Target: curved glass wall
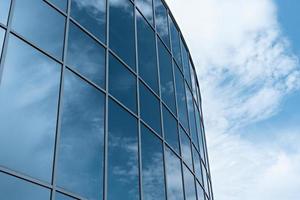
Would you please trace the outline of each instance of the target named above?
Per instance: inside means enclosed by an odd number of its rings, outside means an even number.
[[[11,200],[67,200],[71,199],[106,200],[213,200],[201,104],[201,96],[193,62],[181,33],[170,11],[163,0],[0,0],[0,176],[0,199]]]

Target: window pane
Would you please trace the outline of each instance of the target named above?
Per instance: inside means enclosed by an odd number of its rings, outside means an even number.
[[[175,93],[173,77],[172,64],[171,55],[170,55],[165,47],[159,39],[158,41],[159,61],[160,76],[161,92],[162,99],[172,111],[175,115],[176,111],[175,98]]]
[[[105,82],[105,49],[93,39],[86,34],[74,24],[70,23],[70,28],[68,47],[67,61],[67,65],[77,70],[89,79],[90,79],[97,84],[104,88]]]
[[[109,44],[111,49],[115,52],[135,71],[135,44],[134,21],[134,10],[133,6],[131,2],[127,0],[111,0],[110,3],[110,9],[109,13],[110,23],[109,34],[110,39]]]
[[[12,24],[12,28],[25,37],[36,44],[40,47],[56,57],[60,59],[62,58],[63,42],[64,38],[65,18],[58,12],[42,1],[32,0],[15,0],[14,14]]]
[[[1,58],[1,54],[4,40],[5,34],[5,30],[1,28],[0,29],[0,56]]]
[[[172,151],[167,148],[166,149],[165,153],[166,165],[167,185],[167,188],[168,200],[179,200],[184,199],[183,193],[182,178],[181,167],[181,163],[179,159]]]
[[[176,91],[177,102],[179,119],[182,124],[186,130],[188,130],[188,126],[187,111],[187,106],[185,90],[185,86],[183,77],[178,67],[174,66],[175,73]]]
[[[182,54],[183,70],[185,78],[187,81],[190,87],[191,87],[191,75],[190,70],[189,55],[187,50],[184,44],[183,43],[182,39],[181,42],[181,46]]]
[[[157,93],[158,93],[158,72],[157,65],[156,52],[155,39],[155,35],[152,29],[145,20],[139,13],[137,16],[137,32],[138,52],[139,74],[152,89]]]
[[[157,133],[161,134],[161,124],[160,119],[161,121],[160,114],[160,106],[159,101],[149,89],[141,82],[140,82],[139,86],[140,96],[140,104],[141,114],[141,118],[153,128]]]
[[[5,26],[7,23],[8,17],[10,6],[11,0],[1,0],[0,3],[0,23],[4,24]]]
[[[194,147],[193,145],[193,157],[194,165],[194,169],[196,176],[201,183],[202,181],[202,173],[200,160],[200,156],[199,154]]]
[[[186,162],[190,169],[193,169],[192,161],[191,144],[189,137],[188,137],[181,127],[180,127],[179,131],[180,129],[181,146],[181,153],[184,161]]]
[[[196,195],[195,180],[193,175],[184,165],[183,169],[184,177],[185,193],[185,199],[188,200],[196,200]]]
[[[196,123],[197,127],[198,139],[198,146],[200,153],[202,159],[205,160],[204,155],[204,150],[203,139],[203,135],[202,130],[200,117],[198,108],[197,110],[196,108]]]
[[[207,177],[207,173],[205,168],[203,164],[202,163],[202,167],[203,179],[205,192],[208,194],[208,190]]]
[[[196,145],[197,143],[197,133],[195,117],[194,104],[194,100],[191,92],[186,83],[187,104],[188,106],[189,125],[190,129],[190,133],[192,140]]]
[[[50,2],[52,2],[54,4],[63,11],[66,12],[67,10],[67,8],[68,0],[50,0]]]
[[[162,144],[161,140],[156,137],[150,130],[143,125],[141,125],[141,139],[142,169],[143,191],[143,196],[144,200],[165,200],[164,173],[163,163]]]
[[[133,116],[118,105],[112,100],[109,101],[108,126],[108,195],[107,199],[110,200],[122,199],[123,200],[139,200],[139,190],[138,167],[138,150],[137,135],[138,137],[137,128],[137,120]]]
[[[179,146],[178,135],[177,122],[176,120],[168,110],[163,106],[163,119],[164,131],[164,135],[165,139],[170,146],[178,153],[179,153]]]
[[[181,63],[182,65],[181,57],[181,53],[180,40],[179,33],[173,21],[170,18],[170,27],[171,35],[172,47],[172,51],[173,55],[175,58],[177,63],[181,68],[182,69]]]
[[[110,53],[109,60],[109,92],[115,97],[122,103],[129,108],[134,112],[136,112],[137,89],[136,86],[136,76],[132,73],[119,61],[112,55]]]
[[[204,192],[202,188],[198,182],[197,184],[197,194],[198,200],[205,200],[204,197]]]
[[[70,197],[57,192],[55,194],[55,199],[58,200],[75,200],[75,199]]]
[[[155,8],[155,17],[156,27],[157,31],[165,44],[169,47],[170,47],[170,42],[168,26],[168,17],[167,10],[161,0],[154,0]]]
[[[83,0],[72,0],[71,7],[71,17],[75,19],[76,20],[89,31],[101,40],[105,42],[106,22],[106,1],[104,0],[82,1]]]
[[[50,192],[48,189],[35,185],[31,183],[15,177],[2,173],[0,173],[0,199],[7,200],[31,200],[35,199],[42,200],[50,200]]]
[[[12,36],[9,38],[8,51],[5,61],[3,75],[0,87],[0,121],[3,122],[0,127],[0,144],[1,148],[0,155],[0,165],[5,166],[17,171],[20,171],[34,177],[50,182],[52,173],[52,166],[54,143],[56,129],[57,109],[59,89],[60,71],[60,65],[35,50],[31,47]]]
[[[143,17],[144,15],[152,26],[153,24],[153,4],[152,0],[136,0],[136,4],[138,8],[139,8],[143,15]]]
[[[58,186],[62,187],[74,193],[77,193],[82,196],[91,199],[99,199],[102,195],[103,148],[104,130],[104,95],[99,91],[78,77],[70,71],[66,69],[64,80],[64,85],[62,115],[61,129],[58,160],[57,178]]]

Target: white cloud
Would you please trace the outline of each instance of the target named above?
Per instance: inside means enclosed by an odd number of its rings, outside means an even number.
[[[283,98],[300,88],[300,71],[298,58],[291,52],[289,42],[282,34],[277,19],[277,8],[272,0],[175,0],[167,0],[169,5],[184,35],[191,52],[198,74],[202,91],[203,104],[213,180],[215,199],[220,200],[246,200],[285,199],[294,200],[299,199],[300,174],[297,170],[300,166],[300,157],[299,140],[295,140],[290,137],[280,138],[271,133],[270,142],[259,145],[247,140],[241,136],[246,126],[269,118],[278,113]],[[295,148],[297,153],[291,154],[282,143],[289,141]],[[295,135],[294,131],[290,132],[285,130],[282,134],[289,135]],[[263,130],[257,130],[257,135],[264,134]]]

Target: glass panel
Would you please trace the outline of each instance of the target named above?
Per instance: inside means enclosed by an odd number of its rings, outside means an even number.
[[[188,137],[181,127],[180,126],[179,133],[180,131],[181,145],[181,154],[183,158],[184,161],[186,162],[190,169],[193,169],[192,161],[191,144],[189,137]]]
[[[0,199],[7,200],[31,200],[35,199],[42,200],[50,200],[50,191],[47,189],[36,185],[18,178],[2,173],[0,173]]]
[[[109,35],[110,39],[109,44],[111,49],[115,52],[135,71],[135,42],[134,19],[134,8],[131,2],[127,0],[111,0],[109,8],[110,8],[109,15],[110,22]]]
[[[182,178],[181,167],[181,163],[179,159],[172,151],[167,148],[166,147],[165,156],[166,162],[167,188],[168,200],[179,200],[184,199],[183,193]]]
[[[170,146],[178,153],[179,153],[179,145],[178,136],[177,121],[169,111],[163,106],[163,119],[164,131],[164,135],[165,139]]]
[[[187,111],[187,103],[186,99],[185,88],[184,79],[178,67],[174,66],[175,73],[176,91],[177,102],[179,119],[182,124],[186,130],[188,130],[188,126]]]
[[[157,133],[161,134],[161,124],[160,119],[161,121],[160,114],[160,105],[159,101],[149,89],[141,82],[140,82],[139,86],[140,96],[140,100],[141,118],[153,128]]]
[[[110,200],[122,199],[123,200],[139,200],[139,190],[138,167],[138,159],[137,122],[136,118],[122,108],[118,105],[113,100],[109,100],[108,127],[108,195],[107,199]]]
[[[63,11],[66,12],[67,10],[67,8],[68,0],[50,0],[50,2],[52,2],[54,4]]]
[[[197,95],[196,90],[196,86],[197,88],[196,83],[196,75],[193,69],[192,68],[191,66],[190,70],[191,68],[191,73],[192,87],[194,97],[196,98]]]
[[[199,136],[198,132],[201,131],[200,122],[200,118],[198,109],[196,104],[194,101],[195,120],[196,130],[196,136],[192,136],[196,138],[192,140],[194,141],[193,142],[197,149],[199,150],[199,139],[202,139],[197,137],[199,137]]]
[[[90,79],[97,84],[104,88],[105,82],[105,49],[98,43],[90,37],[74,24],[70,23],[69,37],[67,57],[67,65],[77,70],[89,79]]]
[[[204,197],[204,192],[202,188],[198,182],[197,184],[197,194],[198,200],[205,200]]]
[[[205,192],[208,194],[208,190],[207,177],[207,173],[205,168],[203,164],[202,165],[203,179]]]
[[[137,19],[137,34],[138,52],[139,74],[153,90],[157,93],[158,93],[158,72],[157,65],[156,52],[155,39],[155,35],[152,29],[141,15],[138,12]]]
[[[185,200],[196,200],[196,195],[195,180],[193,174],[183,165],[184,166],[183,169],[184,177],[185,193]]]
[[[55,194],[55,199],[58,200],[75,200],[75,199],[70,197],[57,192]]]
[[[136,86],[136,76],[132,73],[119,61],[112,55],[110,53],[109,60],[109,92],[115,97],[122,103],[126,106],[130,108],[133,112],[136,112],[137,89]]]
[[[91,199],[99,199],[102,195],[103,148],[104,132],[104,96],[102,93],[86,82],[82,80],[70,71],[66,69],[64,81],[64,86],[61,129],[59,149],[57,173],[57,184],[62,187],[74,193],[77,193],[84,197]]]
[[[198,139],[198,148],[200,152],[201,157],[203,160],[203,161],[205,160],[204,155],[204,150],[203,139],[203,135],[202,130],[200,117],[198,108],[197,110],[196,108],[196,123],[197,127]]]
[[[194,147],[193,145],[193,154],[194,168],[195,174],[199,181],[202,183],[202,173],[200,160],[200,156],[199,154]]]
[[[153,4],[152,0],[136,0],[136,4],[137,6],[140,10],[144,17],[146,17],[150,24],[153,25]]]
[[[160,40],[158,40],[159,61],[160,76],[161,92],[162,99],[168,106],[172,111],[175,115],[176,111],[175,98],[175,93],[173,77],[172,62],[170,54]]]
[[[187,81],[190,87],[191,87],[191,75],[190,70],[189,55],[187,50],[184,44],[183,43],[182,39],[181,42],[181,46],[182,54],[183,70],[185,78]]]
[[[0,144],[1,148],[0,155],[0,165],[8,167],[25,173],[31,176],[50,182],[52,173],[52,165],[54,144],[56,128],[60,73],[61,68],[59,64],[51,60],[34,49],[11,35],[9,39],[8,48],[4,66],[3,76],[0,87],[0,121],[3,122],[0,127]]]
[[[13,20],[12,21],[12,28],[25,37],[36,44],[41,48],[58,58],[61,59],[62,57],[65,23],[65,17],[58,12],[42,1],[32,0],[16,0],[15,3]]]
[[[0,23],[4,24],[5,26],[7,23],[8,17],[10,6],[11,0],[1,0],[0,3]]]
[[[78,21],[79,23],[98,38],[103,41],[105,41],[106,23],[106,1],[104,0],[82,1],[84,0],[72,0],[71,7],[71,17]]]
[[[161,0],[154,0],[155,10],[155,17],[156,27],[157,31],[165,44],[169,47],[170,47],[169,29],[168,22],[168,17],[167,10]]]
[[[186,89],[187,101],[188,111],[189,121],[190,133],[192,140],[196,145],[197,143],[197,133],[195,117],[194,104],[194,100],[191,92],[186,83]]]
[[[170,18],[170,27],[171,35],[172,47],[172,51],[173,55],[175,58],[177,63],[181,68],[182,69],[181,63],[182,65],[181,57],[181,53],[180,40],[179,33],[173,21]]]
[[[1,58],[1,54],[4,40],[5,34],[5,30],[1,28],[0,29],[0,56]]]
[[[165,200],[164,174],[163,162],[162,145],[161,140],[156,137],[150,130],[143,125],[141,125],[141,139],[142,169],[143,191],[143,200]]]

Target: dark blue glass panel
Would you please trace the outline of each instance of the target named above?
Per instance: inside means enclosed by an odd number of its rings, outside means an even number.
[[[200,156],[198,152],[196,150],[194,146],[193,146],[192,150],[193,154],[194,167],[194,171],[196,176],[201,183],[202,181],[202,172],[200,160]]]
[[[50,0],[50,2],[51,2],[63,11],[66,12],[67,10],[67,8],[68,0]]]
[[[192,91],[194,92],[192,92],[195,98],[197,98],[197,94],[196,90],[197,90],[196,78],[196,74],[194,70],[191,68],[193,67],[190,68],[191,74],[192,87]]]
[[[179,153],[179,145],[177,123],[176,119],[173,116],[163,105],[163,119],[164,131],[164,135],[165,139],[170,146],[178,153]]]
[[[193,169],[192,160],[191,143],[189,138],[181,127],[180,126],[179,133],[180,131],[181,147],[181,154],[183,158],[183,159],[187,164],[190,169]]]
[[[32,0],[16,0],[14,8],[14,14],[12,22],[12,28],[26,38],[33,42],[41,48],[45,50],[54,56],[60,59],[62,58],[63,45],[64,41],[65,17],[58,12],[52,8],[46,3],[42,1]]]
[[[0,28],[0,57],[1,55],[2,49],[5,35],[5,33],[4,29]]]
[[[11,0],[1,0],[0,3],[0,23],[4,24],[5,25],[7,24],[8,16],[9,11],[10,7]]]
[[[50,190],[47,189],[23,180],[3,173],[0,173],[0,199],[7,200],[31,200],[35,199],[42,200],[50,200]]]
[[[201,126],[200,113],[198,109],[195,109],[196,113],[196,121],[198,141],[198,145],[195,146],[198,147],[198,148],[200,152],[201,157],[203,160],[204,162],[205,160],[204,155],[204,151],[203,136],[202,128]]]
[[[141,125],[141,144],[142,164],[143,198],[145,200],[166,200],[165,194],[164,179],[163,156],[162,150],[162,144],[161,140],[157,137],[147,128],[143,125]]]
[[[172,50],[173,56],[174,56],[177,63],[180,67],[182,69],[181,51],[180,40],[179,33],[173,21],[169,18],[170,20],[170,26],[171,36],[172,46]]]
[[[58,186],[92,200],[100,199],[102,196],[103,173],[104,129],[104,94],[80,78],[70,71],[66,69],[64,77],[64,89],[62,101],[62,117],[58,159],[57,176],[57,182]]]
[[[112,55],[110,53],[109,60],[109,92],[115,97],[122,103],[129,108],[134,112],[136,112],[137,91],[136,84],[136,76],[129,70],[119,61]]]
[[[170,47],[169,27],[168,24],[168,17],[167,10],[161,0],[154,0],[155,10],[155,17],[156,27],[157,31],[165,44],[169,47]]]
[[[8,49],[4,65],[3,75],[0,87],[0,122],[6,122],[1,124],[0,129],[0,144],[1,148],[0,155],[0,165],[5,166],[33,177],[49,182],[51,181],[53,155],[56,126],[60,74],[61,66],[28,45],[12,36],[9,39]]]
[[[157,133],[161,134],[161,130],[160,113],[160,106],[159,101],[149,89],[148,89],[141,81],[139,85],[140,99],[140,104],[141,114],[141,118],[153,128]]]
[[[108,195],[107,199],[110,200],[122,199],[123,200],[139,200],[139,189],[138,166],[138,143],[137,123],[137,119],[125,110],[112,100],[109,100],[108,123],[108,191]]]
[[[78,27],[74,24],[70,22],[69,33],[68,49],[67,56],[67,65],[75,69],[80,73],[81,73],[89,79],[90,79],[97,84],[103,88],[105,84],[105,49],[93,39],[85,33]]]
[[[188,126],[188,122],[187,103],[185,91],[185,86],[184,79],[180,71],[176,65],[174,66],[175,74],[176,92],[177,103],[178,109],[179,120],[186,130],[189,130]]]
[[[172,111],[175,115],[176,114],[175,95],[174,81],[173,77],[172,62],[171,56],[165,47],[159,39],[158,41],[159,61],[160,79],[161,89],[161,93],[162,99]]]
[[[104,41],[105,43],[106,23],[106,1],[104,0],[82,1],[84,0],[72,0],[71,7],[71,17],[75,19],[77,21],[90,32],[102,41]]]
[[[189,88],[186,83],[187,104],[188,106],[189,125],[190,129],[190,133],[192,140],[195,143],[193,144],[197,144],[198,140],[197,139],[197,133],[195,117],[194,104],[194,100],[191,92]]]
[[[109,35],[110,40],[109,43],[111,49],[115,52],[134,70],[136,69],[135,62],[135,42],[134,19],[134,8],[131,2],[127,0],[115,0],[110,2],[109,9],[109,18],[110,22]]]
[[[148,20],[151,25],[153,25],[153,4],[152,0],[136,0],[136,4],[139,9],[143,15]]]
[[[205,200],[204,196],[204,192],[202,188],[199,183],[195,184],[197,185],[197,196],[198,200]]]
[[[155,36],[154,32],[143,17],[138,13],[137,16],[137,33],[138,55],[138,60],[139,74],[152,89],[157,93],[158,93],[158,73],[157,64],[156,53]]]
[[[185,200],[196,200],[196,193],[195,180],[193,175],[188,169],[188,168],[183,165],[184,166],[183,169],[184,177],[185,193]]]
[[[58,200],[75,200],[75,199],[70,197],[57,192],[55,194],[55,199]]]
[[[182,39],[181,42],[181,48],[182,46],[181,50],[182,54],[183,70],[185,78],[187,81],[190,87],[191,87],[191,77],[190,68],[189,55],[187,50],[184,44],[183,43]]]
[[[183,200],[184,198],[183,188],[182,181],[181,164],[180,160],[170,149],[166,148],[165,154],[166,164],[166,170],[167,188],[167,192],[168,200]]]

